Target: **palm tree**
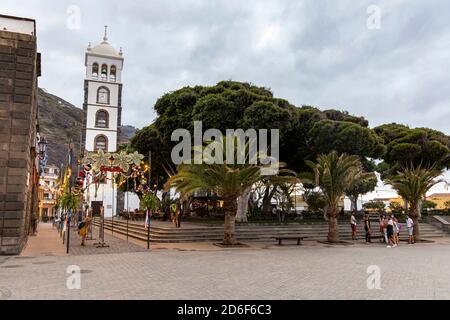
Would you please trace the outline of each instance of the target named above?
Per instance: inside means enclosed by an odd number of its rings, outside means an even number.
[[[58,202],[58,206],[64,210],[66,212],[70,210],[74,211],[78,208],[79,204],[79,196],[73,193],[67,191],[63,193],[63,195],[59,198]]]
[[[248,152],[250,144],[246,144],[244,150],[238,150],[237,145],[237,139],[234,139],[234,161],[229,162],[225,161],[221,164],[216,163],[212,160],[218,156],[228,160],[227,155],[227,148],[228,144],[225,138],[220,141],[214,141],[207,146],[199,149],[194,147],[194,152],[201,152],[203,155],[203,164],[182,164],[178,166],[178,173],[170,177],[165,186],[166,190],[173,187],[179,192],[185,194],[190,194],[201,190],[213,192],[223,198],[223,207],[225,216],[223,245],[232,245],[237,243],[235,236],[235,220],[237,209],[237,198],[262,178],[260,170],[263,166],[256,164],[250,164]],[[215,155],[209,157],[207,152],[203,152],[205,148],[210,148],[214,143]],[[242,156],[243,152],[246,160],[244,164],[238,164],[238,155]]]
[[[436,178],[442,174],[442,171],[434,168],[428,169],[421,166],[414,167],[412,166],[405,168],[397,173],[396,175],[386,179],[384,183],[391,185],[396,190],[399,195],[405,199],[408,205],[408,213],[414,222],[414,230],[413,228],[415,242],[420,240],[419,220],[421,215],[420,210],[420,205],[430,188],[443,181]]]
[[[329,227],[328,238],[328,242],[339,242],[339,234],[337,218],[339,213],[338,208],[338,204],[340,200],[345,194],[346,190],[356,182],[363,178],[367,178],[358,156],[343,154],[339,155],[335,150],[330,153],[323,155],[319,155],[316,164],[310,161],[306,161],[307,165],[313,170],[314,178],[312,182],[321,189],[326,202],[326,210],[325,214],[328,220]]]

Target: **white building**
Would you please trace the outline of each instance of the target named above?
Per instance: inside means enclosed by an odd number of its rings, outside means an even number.
[[[124,60],[121,49],[119,52],[108,43],[107,33],[105,28],[105,34],[102,42],[96,46],[92,47],[89,45],[85,54],[86,77],[84,83],[84,100],[83,109],[85,114],[83,136],[84,148],[86,151],[95,152],[101,150],[105,152],[115,152],[117,149],[117,141],[118,129],[121,124],[121,120],[122,72]],[[105,217],[110,217],[117,214],[117,186],[113,184],[113,180],[112,173],[108,173],[106,182],[99,184],[99,189],[95,191],[95,187],[88,179],[87,202],[96,214],[102,205],[104,208]]]

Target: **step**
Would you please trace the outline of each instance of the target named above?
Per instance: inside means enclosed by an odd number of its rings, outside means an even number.
[[[223,228],[212,233],[210,232],[205,233],[207,228],[202,228],[201,233],[197,232],[177,233],[178,229],[167,229],[176,232],[155,233],[151,228],[150,241],[153,242],[190,242],[213,241],[219,241],[223,239]],[[255,233],[241,232],[237,229],[237,239],[251,241],[266,241],[271,240],[275,237],[281,235],[297,235],[300,233],[310,239],[323,240],[327,238],[327,230],[322,230],[319,232],[307,232],[297,229],[291,230],[275,231],[266,229],[264,233]],[[129,224],[128,233],[129,237],[144,241],[147,241],[147,230],[142,226],[130,226]],[[125,226],[114,223],[114,228],[111,228],[111,222],[105,222],[105,229],[110,231],[113,229],[117,234],[126,235],[126,222]],[[442,237],[447,235],[443,233],[435,230],[432,232],[423,232],[421,233],[424,238],[431,237]],[[351,232],[340,232],[341,238],[351,240]],[[403,232],[400,237],[401,240],[407,239],[407,235]],[[363,232],[358,232],[358,237],[363,239]],[[98,225],[97,221],[94,225]]]

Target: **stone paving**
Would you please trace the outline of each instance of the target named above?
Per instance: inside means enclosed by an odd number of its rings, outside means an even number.
[[[268,245],[257,248],[202,250],[181,250],[171,249],[140,252],[59,256],[0,257],[0,298],[21,299],[252,299],[450,299],[450,241],[446,238],[439,242],[408,245],[388,249],[380,244],[367,245],[333,246],[310,242],[302,246],[284,246]],[[81,289],[68,290],[66,284],[69,275],[66,268],[71,265],[78,265],[81,270]],[[380,289],[368,289],[367,281],[380,268]]]
[[[146,251],[146,249],[141,246],[137,245],[131,241],[127,242],[122,239],[112,236],[105,232],[104,242],[106,246],[102,247],[98,247],[99,241],[98,233],[98,229],[94,228],[92,234],[92,240],[86,240],[85,246],[81,246],[81,239],[77,233],[76,229],[71,229],[70,255],[86,255],[107,254],[116,253],[139,252]],[[88,239],[90,239],[90,235],[88,235]]]

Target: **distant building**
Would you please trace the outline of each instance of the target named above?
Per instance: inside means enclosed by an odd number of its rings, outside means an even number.
[[[426,201],[427,200],[431,201],[437,204],[436,208],[434,209],[442,210],[447,209],[445,205],[446,202],[450,202],[450,193],[434,193],[426,197]],[[375,201],[381,201],[385,203],[388,212],[389,211],[390,211],[389,205],[392,203],[398,203],[401,207],[405,207],[405,204],[403,198],[399,197],[391,197],[389,198],[376,198],[372,200]]]
[[[450,193],[435,193],[428,196],[427,195],[427,200],[431,201],[437,204],[437,205],[436,209],[441,210],[448,209],[450,208],[446,206],[446,203],[450,203]]]
[[[46,221],[54,215],[56,215],[56,209],[57,193],[59,186],[58,182],[59,178],[60,171],[58,167],[53,165],[49,165],[44,168],[44,171],[43,175],[40,180],[39,193],[39,220]]]

